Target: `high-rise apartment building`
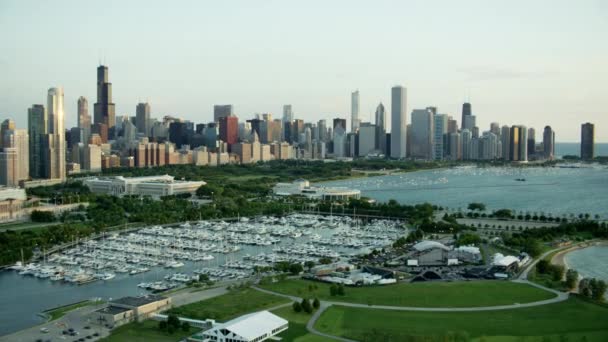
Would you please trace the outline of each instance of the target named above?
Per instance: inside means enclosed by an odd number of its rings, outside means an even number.
[[[544,157],[547,159],[552,160],[554,159],[555,151],[555,133],[552,129],[551,126],[547,126],[544,128],[543,135],[543,147]]]
[[[77,102],[77,127],[82,129],[82,141],[85,142],[90,138],[91,132],[91,117],[89,113],[88,101],[86,97],[80,96]]]
[[[528,156],[534,155],[535,154],[536,144],[536,140],[535,129],[533,128],[529,128],[527,134],[527,152]]]
[[[501,150],[502,148],[501,155],[503,160],[510,160],[511,154],[510,144],[511,142],[511,129],[509,126],[505,125],[501,127],[501,135],[500,133],[501,141]]]
[[[110,132],[115,126],[115,105],[112,101],[112,83],[109,82],[109,72],[107,66],[100,65],[97,69],[97,101],[94,105],[94,124],[105,124]]]
[[[43,140],[43,165],[45,178],[65,180],[66,176],[66,147],[64,121],[64,95],[62,86],[48,89],[47,105],[48,113],[48,133]]]
[[[15,122],[11,119],[5,119],[0,125],[0,147],[4,147],[3,142],[5,133],[10,130],[14,130],[16,127]]]
[[[512,161],[520,161],[520,162],[528,160],[527,147],[527,134],[528,132],[526,127],[522,125],[515,125],[510,128],[510,142],[509,146],[510,158],[508,158]]]
[[[445,154],[444,147],[445,146],[444,141],[447,137],[448,129],[448,114],[438,114],[434,116],[433,147],[433,160],[440,160],[444,159]]]
[[[399,159],[406,157],[406,145],[407,139],[406,132],[407,128],[406,115],[406,88],[399,86],[394,86],[391,90],[391,153],[390,157]]]
[[[136,115],[135,124],[138,133],[142,133],[146,137],[150,136],[151,132],[150,106],[148,102],[142,103],[137,104],[136,109]]]
[[[354,132],[353,133],[357,131],[360,125],[360,119],[359,115],[360,105],[359,91],[357,90],[351,93],[351,132]]]
[[[585,123],[581,125],[581,159],[593,159],[595,156],[595,145],[594,141],[595,139],[594,124],[590,123]]]
[[[17,181],[26,180],[29,178],[29,135],[27,130],[23,129],[11,129],[3,132],[3,141],[2,143],[3,149],[14,149],[17,159],[13,172],[13,176]]]

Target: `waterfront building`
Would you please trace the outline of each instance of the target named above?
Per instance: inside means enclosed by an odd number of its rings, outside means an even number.
[[[434,129],[434,121],[433,123],[434,115],[432,109],[426,108],[428,109],[416,109],[411,112],[411,132],[410,157],[420,159],[424,159],[428,160],[433,159],[434,151],[433,147],[434,135],[433,131]]]
[[[462,158],[462,150],[461,137],[460,133],[450,133],[448,134],[449,144],[449,159],[452,160],[461,160]]]
[[[230,105],[214,105],[214,122],[219,122],[220,118],[229,116],[233,116],[233,106],[229,104]]]
[[[490,125],[490,132],[494,134],[498,137],[500,138],[501,134],[501,128],[498,122],[492,122]]]
[[[543,147],[544,157],[547,159],[552,160],[554,159],[555,151],[555,133],[552,129],[551,126],[545,126],[543,133]]]
[[[444,139],[448,132],[448,114],[435,114],[433,120],[434,124],[433,137],[433,160],[443,160],[445,154],[444,149],[446,144],[444,144]]]
[[[406,110],[406,88],[399,86],[394,86],[391,90],[391,136],[390,157],[398,159],[405,158],[406,156],[407,133]]]
[[[136,121],[135,125],[138,133],[142,133],[146,137],[150,136],[151,132],[150,107],[149,103],[141,103],[137,104],[136,109]]]
[[[109,301],[105,307],[94,311],[86,317],[91,321],[96,323],[101,322],[107,325],[111,325],[117,327],[132,322],[141,322],[164,310],[171,308],[171,298],[154,295],[147,295],[138,297],[125,297]]]
[[[204,181],[187,181],[175,180],[173,176],[164,175],[162,176],[134,177],[129,178],[120,176],[112,177],[96,177],[87,179],[83,182],[92,192],[118,196],[132,195],[141,196],[149,196],[155,198],[166,196],[184,194],[195,194],[197,189],[206,184]]]
[[[300,196],[315,199],[334,201],[344,201],[351,198],[360,199],[361,195],[361,191],[356,189],[351,189],[343,187],[319,187],[310,185],[309,181],[303,179],[299,179],[289,183],[277,183],[273,188],[274,195],[279,196]]]
[[[510,151],[511,135],[511,130],[509,126],[505,125],[501,127],[501,132],[500,136],[501,140],[501,149],[502,147],[501,155],[503,160],[510,160],[510,155],[511,155]]]
[[[473,159],[472,132],[466,128],[461,131],[460,136],[460,140],[462,145],[461,149],[462,157],[463,160],[471,160]]]
[[[527,152],[528,156],[530,156],[534,155],[536,150],[535,129],[533,128],[529,128],[527,134]]]
[[[595,156],[595,142],[594,144],[595,137],[594,124],[590,123],[585,123],[581,125],[581,159],[593,159]]]
[[[288,329],[288,321],[267,311],[261,311],[242,316],[224,323],[217,324],[213,323],[213,327],[188,338],[189,341],[200,342],[216,341],[237,342],[258,342],[271,339],[275,340],[274,336]]]
[[[115,105],[112,101],[112,83],[109,82],[109,71],[107,66],[101,65],[97,69],[97,101],[94,105],[94,124],[103,124],[107,126],[108,130],[115,128]]]
[[[528,160],[527,147],[527,128],[522,125],[515,125],[510,128],[510,147],[509,145],[510,156],[509,160],[523,162]]]
[[[357,90],[351,93],[351,132],[354,133],[358,131],[360,124],[359,110],[360,106],[359,91]]]

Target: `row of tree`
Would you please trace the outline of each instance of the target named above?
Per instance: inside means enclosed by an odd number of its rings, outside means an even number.
[[[298,301],[293,302],[292,307],[295,312],[299,313],[303,311],[304,312],[309,314],[320,307],[320,301],[316,297],[312,302],[307,298],[303,298],[301,302],[296,302]]]

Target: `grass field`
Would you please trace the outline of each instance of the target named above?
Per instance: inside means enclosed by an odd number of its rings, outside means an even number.
[[[344,296],[331,297],[329,293],[329,284],[298,279],[294,279],[261,286],[267,289],[282,293],[311,298],[316,297],[322,300],[338,301],[379,305],[407,306],[418,307],[469,307],[490,306],[532,302],[553,298],[554,294],[528,285],[503,281],[446,282],[416,283],[405,283],[387,286],[367,287],[346,287]],[[311,286],[316,288],[311,290]]]
[[[189,332],[178,331],[171,335],[165,332],[161,332],[158,328],[158,321],[148,320],[141,323],[134,322],[124,325],[113,330],[112,335],[101,340],[103,342],[174,342],[191,335],[195,333],[197,329],[193,329]]]
[[[272,295],[266,294],[256,290],[247,288],[230,291],[229,293],[209,299],[179,307],[169,310],[169,312],[179,316],[197,319],[214,319],[220,321],[225,321],[247,313],[267,309],[285,303],[289,302],[287,299]]]
[[[608,308],[584,301],[573,297],[565,302],[529,308],[476,312],[424,312],[379,310],[352,308],[336,306],[331,307],[317,320],[316,328],[323,332],[362,341],[404,341],[417,340],[423,336],[432,336],[437,340],[515,341],[540,341],[544,342],[555,341],[608,341]],[[445,337],[451,335],[452,339]]]
[[[290,305],[286,307],[271,311],[275,314],[289,321],[289,326],[288,330],[278,335],[283,341],[306,342],[318,342],[325,341],[327,340],[319,336],[308,333],[306,326],[307,323],[312,316],[312,314],[308,314],[304,312],[296,313]]]

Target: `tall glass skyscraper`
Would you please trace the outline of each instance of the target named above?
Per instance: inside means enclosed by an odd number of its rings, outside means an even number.
[[[407,139],[406,132],[407,128],[406,115],[406,88],[399,86],[394,86],[391,90],[391,148],[390,154],[391,158],[406,158],[406,143]]]
[[[106,124],[109,130],[115,126],[115,105],[112,101],[112,83],[109,82],[109,72],[107,66],[100,65],[97,69],[97,101],[94,105],[94,124]]]

